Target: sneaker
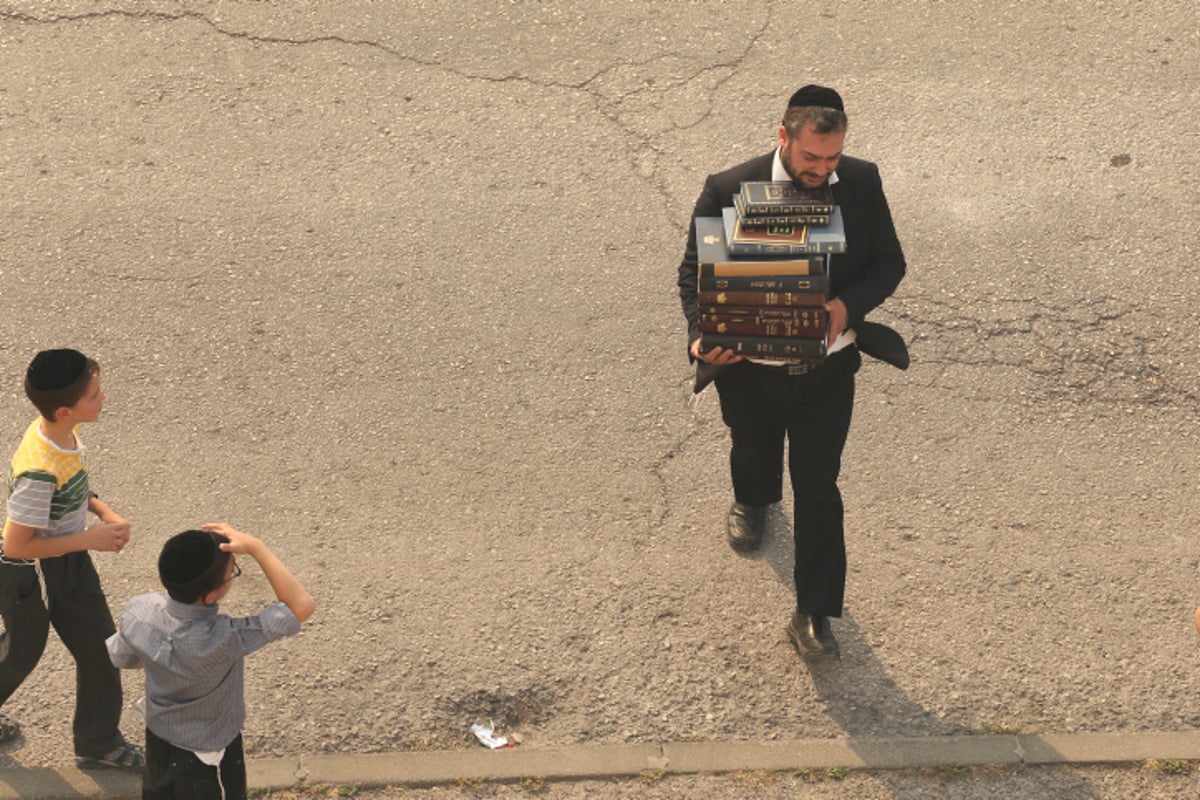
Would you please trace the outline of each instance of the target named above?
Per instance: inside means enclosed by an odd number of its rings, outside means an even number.
[[[118,748],[103,756],[99,757],[77,756],[76,761],[77,766],[82,769],[92,769],[117,768],[140,772],[145,765],[145,757],[141,747],[124,741]]]

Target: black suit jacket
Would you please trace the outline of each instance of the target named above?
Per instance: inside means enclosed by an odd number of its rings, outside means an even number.
[[[860,327],[866,315],[894,292],[906,272],[906,262],[895,230],[876,164],[844,155],[836,171],[839,181],[831,186],[835,202],[842,210],[847,241],[847,252],[832,255],[830,267],[830,298],[841,298],[848,311],[847,328]],[[732,195],[739,191],[741,182],[771,180],[775,150],[708,177],[693,213],[684,255],[679,267],[678,283],[683,310],[688,322],[688,348],[700,335],[698,327],[699,308],[697,299],[698,267],[694,218],[699,217],[720,217],[724,206],[732,205]]]

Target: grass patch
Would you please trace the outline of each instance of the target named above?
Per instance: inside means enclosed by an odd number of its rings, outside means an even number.
[[[455,781],[455,785],[460,788],[467,789],[476,789],[480,788],[486,784],[487,780],[481,777],[472,777],[470,778],[460,778]]]
[[[1169,759],[1163,760],[1153,759],[1145,762],[1143,766],[1147,771],[1163,774],[1175,775],[1186,774],[1192,770],[1191,762],[1181,759]]]
[[[299,800],[303,798],[353,798],[361,791],[357,785],[345,785],[333,786],[321,784],[311,786],[275,791],[271,791],[263,789],[248,789],[247,798],[255,798],[255,800]]]
[[[782,776],[779,772],[768,770],[742,770],[725,774],[727,779],[746,789],[762,790],[777,784]]]
[[[538,793],[543,792],[546,788],[546,780],[544,776],[528,776],[520,779],[519,784],[526,791],[532,793]]]
[[[667,771],[663,769],[654,769],[652,770],[644,770],[640,773],[640,777],[643,782],[647,784],[653,784],[662,780],[666,776]]]

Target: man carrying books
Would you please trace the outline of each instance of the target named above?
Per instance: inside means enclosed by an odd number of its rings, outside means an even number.
[[[848,124],[842,99],[834,89],[809,84],[794,92],[778,131],[778,147],[773,151],[708,177],[695,207],[678,279],[682,306],[689,325],[689,356],[718,371],[715,379],[723,418],[731,434],[730,467],[735,499],[727,517],[727,536],[732,547],[742,552],[758,549],[765,534],[768,506],[781,500],[785,438],[788,443],[788,466],[794,499],[795,575],[797,606],[786,631],[802,656],[839,658],[839,649],[828,620],[842,615],[846,568],[842,503],[837,480],[852,413],[856,373],[861,363],[854,326],[862,326],[865,315],[893,294],[907,268],[876,165],[842,154]],[[841,213],[846,239],[845,252],[831,255],[828,268],[827,349],[824,361],[791,363],[751,358],[732,350],[705,346],[700,327],[696,218],[720,217],[743,182],[788,180],[804,190],[828,186]]]

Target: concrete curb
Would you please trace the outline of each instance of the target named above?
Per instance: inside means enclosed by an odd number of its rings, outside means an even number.
[[[772,742],[685,742],[488,750],[482,749],[256,759],[248,761],[248,780],[252,788],[279,790],[321,785],[390,786],[451,784],[459,780],[510,781],[533,776],[550,780],[628,777],[659,771],[669,774],[714,773],[747,770],[784,771],[827,768],[882,769],[1013,764],[1029,765],[1139,762],[1149,760],[1200,760],[1200,730],[1170,733],[1108,733],[813,739]],[[83,771],[73,768],[0,768],[0,799],[40,800],[133,797],[140,795],[140,776],[117,771]]]

